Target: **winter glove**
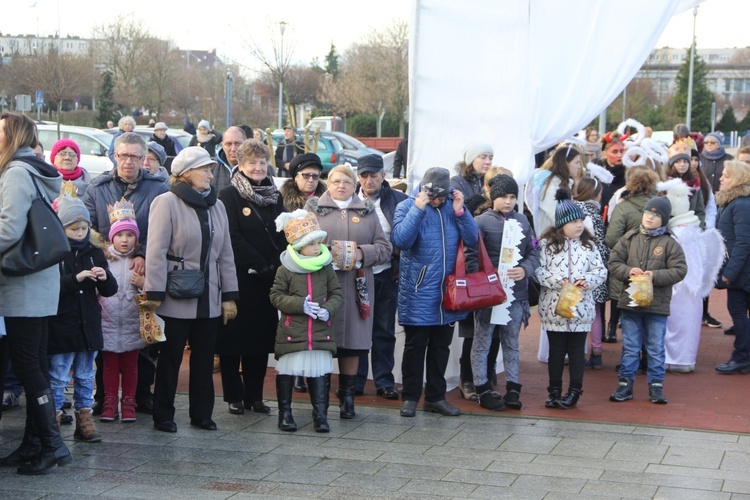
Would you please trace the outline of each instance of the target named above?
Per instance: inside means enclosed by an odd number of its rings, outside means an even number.
[[[305,297],[303,304],[303,312],[312,318],[315,319],[317,318],[317,314],[320,309],[319,303],[311,301],[311,296],[309,295]]]
[[[226,325],[230,320],[234,319],[237,315],[237,307],[235,301],[225,301],[221,303],[221,313],[222,311],[223,324]]]
[[[139,304],[140,307],[154,310],[157,308],[161,305],[162,301],[152,300],[145,300]]]
[[[318,312],[317,315],[317,319],[323,321],[328,321],[330,317],[330,312],[326,309],[321,307]]]

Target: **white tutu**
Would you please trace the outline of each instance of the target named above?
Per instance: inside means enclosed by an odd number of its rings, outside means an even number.
[[[284,355],[279,359],[276,365],[276,369],[280,375],[284,375],[301,376],[313,378],[320,377],[332,373],[332,355],[330,351],[324,350],[305,350]]]

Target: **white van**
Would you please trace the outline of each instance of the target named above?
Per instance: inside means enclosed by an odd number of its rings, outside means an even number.
[[[312,131],[314,131],[316,127],[319,127],[321,132],[322,131],[330,132],[335,131],[343,131],[343,121],[341,117],[335,116],[319,116],[311,119],[308,123],[306,127]]]

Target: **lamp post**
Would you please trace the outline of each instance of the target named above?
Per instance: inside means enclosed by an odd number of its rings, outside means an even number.
[[[226,73],[226,127],[229,128],[232,124],[232,115],[231,111],[233,87],[233,76],[231,70],[227,68]]]
[[[282,127],[282,119],[283,97],[283,88],[284,62],[284,58],[283,54],[284,48],[283,42],[286,23],[283,21],[279,23],[280,27],[281,39],[280,49],[279,72],[279,96],[278,119],[278,128],[281,129]]]
[[[693,75],[694,69],[695,47],[695,36],[696,20],[698,11],[698,7],[696,6],[693,11],[694,18],[693,31],[693,35],[691,47],[689,71],[688,90],[687,103],[686,124],[689,130],[691,129],[692,101],[693,91]]]
[[[324,86],[325,108],[325,116],[328,116],[328,88],[330,74],[327,71],[324,76]]]

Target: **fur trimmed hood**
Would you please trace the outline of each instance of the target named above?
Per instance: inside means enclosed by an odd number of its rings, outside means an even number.
[[[328,192],[327,192],[319,197],[310,198],[307,204],[307,208],[317,214],[323,216],[335,210],[340,210]],[[375,206],[372,200],[368,198],[364,200],[355,195],[347,210],[351,210],[357,213],[361,216],[367,215],[375,211]]]
[[[732,201],[738,198],[743,197],[750,196],[750,184],[745,184],[730,189],[726,191],[720,191],[716,193],[715,199],[717,205],[722,206],[726,206]]]
[[[283,199],[285,211],[291,211],[304,208],[310,198],[299,189],[294,179],[289,179],[283,183],[279,189],[279,191]],[[327,187],[324,181],[320,180],[314,194],[314,197],[320,197],[326,192]]]

